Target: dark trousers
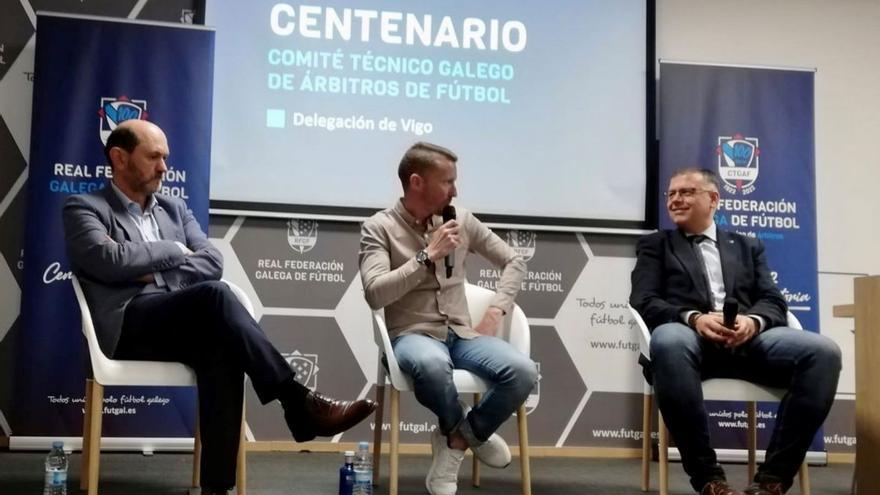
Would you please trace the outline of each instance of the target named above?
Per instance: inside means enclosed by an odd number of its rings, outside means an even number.
[[[113,357],[117,359],[149,360],[181,362],[194,369],[198,383],[199,417],[203,450],[201,462],[203,487],[228,488],[235,484],[235,470],[239,441],[245,374],[249,376],[260,401],[265,404],[277,398],[280,384],[291,381],[294,375],[287,362],[269,341],[257,323],[240,303],[225,283],[217,281],[199,283],[174,292],[150,294],[136,297],[127,306],[120,340]]]
[[[710,445],[708,419],[703,401],[701,379],[717,377],[742,379],[788,390],[780,403],[765,462],[759,468],[754,481],[781,481],[786,488],[790,487],[812,441],[828,414],[836,392],[841,364],[840,349],[829,339],[815,333],[782,327],[768,329],[736,349],[731,350],[699,337],[695,331],[680,323],[670,323],[659,326],[653,331],[651,341],[651,356],[655,395],[662,415],[681,453],[683,466],[695,490],[699,492],[704,484],[714,479],[724,479],[724,473]]]

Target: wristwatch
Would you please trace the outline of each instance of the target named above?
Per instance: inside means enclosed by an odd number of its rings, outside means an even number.
[[[429,259],[427,251],[424,248],[416,253],[415,258],[418,263],[430,268],[434,263]]]

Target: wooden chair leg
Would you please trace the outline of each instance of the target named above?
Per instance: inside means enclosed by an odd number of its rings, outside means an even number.
[[[480,463],[476,455],[472,455],[472,483],[474,487],[480,487],[480,482],[481,470]],[[481,393],[473,393],[473,403],[475,407],[481,399]]]
[[[798,475],[799,479],[800,491],[801,495],[810,495],[811,491],[809,475],[806,459],[802,464],[799,470]]]
[[[373,485],[379,485],[380,470],[381,450],[383,420],[385,389],[385,385],[377,385],[376,390],[376,403],[377,405],[374,418],[373,456]]]
[[[87,477],[88,495],[97,495],[98,491],[98,483],[100,459],[100,451],[102,420],[103,398],[104,387],[99,383],[93,381],[90,405],[90,418],[89,435],[88,464]]]
[[[192,482],[191,485],[194,488],[198,488],[200,484],[201,464],[202,448],[200,426],[199,407],[197,402],[196,407],[196,415],[194,435],[193,464]]]
[[[643,422],[642,426],[643,430],[642,449],[642,468],[641,491],[645,492],[650,489],[650,469],[651,447],[652,413],[652,395],[648,394],[643,394]]]
[[[757,406],[755,402],[748,402],[747,407],[747,437],[748,459],[748,478],[747,483],[751,483],[755,476],[756,470],[756,449],[757,443],[756,420],[756,416]]]
[[[84,415],[83,432],[82,461],[80,477],[80,489],[84,491],[88,489],[88,471],[90,456],[90,435],[92,412],[91,404],[93,381],[92,379],[86,379],[85,384],[85,396]]]
[[[663,419],[662,414],[658,414],[659,454],[659,475],[660,495],[668,495],[669,491],[668,486],[668,432]]]
[[[398,491],[398,465],[399,443],[399,408],[400,392],[391,386],[390,393],[391,404],[390,447],[389,487],[389,495],[397,495]]]
[[[853,474],[852,478],[850,491],[850,495],[856,495],[857,493],[857,479],[856,474],[857,472],[856,468],[857,468],[858,459],[857,456],[854,460],[853,467]]]
[[[522,490],[522,495],[531,495],[530,460],[527,421],[527,415],[525,405],[521,405],[517,412],[517,420],[519,432],[519,440],[520,462]]]
[[[193,463],[192,484],[192,488],[198,488],[200,485],[201,463],[202,451],[202,445],[200,435],[200,422],[197,420],[195,428],[194,437]]]
[[[240,442],[238,451],[236,473],[236,490],[238,495],[246,495],[247,491],[247,466],[246,462],[247,456],[246,420],[245,411],[245,404],[243,400],[240,430]]]

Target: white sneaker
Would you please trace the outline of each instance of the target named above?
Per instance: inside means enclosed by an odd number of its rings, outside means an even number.
[[[495,432],[481,445],[476,447],[470,446],[471,450],[478,459],[489,467],[498,468],[506,468],[511,462],[511,454],[508,446],[503,438]],[[464,413],[465,419],[472,408],[468,404],[461,400],[460,403]]]
[[[460,467],[465,455],[465,451],[449,448],[447,444],[446,437],[441,434],[438,427],[432,433],[431,440],[433,459],[426,480],[426,488],[431,495],[455,495],[457,488],[457,478]]]
[[[506,468],[511,462],[511,454],[508,446],[501,436],[493,433],[482,445],[475,447],[470,447],[476,457],[487,466],[495,468]]]

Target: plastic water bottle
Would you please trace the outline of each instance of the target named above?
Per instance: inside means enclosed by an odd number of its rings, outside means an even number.
[[[63,442],[56,441],[52,443],[52,448],[45,460],[45,473],[43,495],[67,495],[67,480],[68,460],[67,456],[63,450]]]
[[[353,495],[354,475],[354,465],[355,451],[346,451],[344,454],[344,463],[339,472],[339,488],[338,495]]]
[[[358,446],[358,450],[355,457],[354,468],[354,476],[353,495],[372,495],[372,460],[368,442],[360,442]]]

